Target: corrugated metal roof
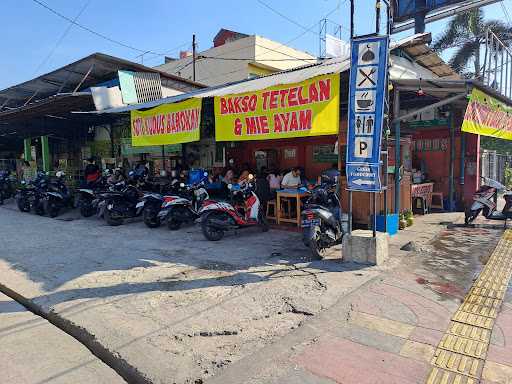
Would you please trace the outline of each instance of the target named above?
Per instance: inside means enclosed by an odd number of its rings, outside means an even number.
[[[132,110],[149,109],[164,104],[168,104],[178,102],[193,97],[200,98],[242,93],[259,90],[278,85],[296,83],[316,76],[334,73],[340,73],[350,69],[350,61],[345,59],[331,59],[319,64],[311,64],[301,67],[276,73],[262,77],[248,80],[244,80],[231,84],[208,88],[179,95],[156,100],[150,102],[123,107],[114,108],[101,111],[90,112],[93,113],[118,113],[127,112]]]
[[[266,76],[254,79],[240,81],[235,83],[208,88],[141,104],[109,109],[101,111],[94,111],[90,113],[121,113],[133,110],[148,109],[164,104],[169,104],[177,102],[193,97],[199,98],[244,93],[259,90],[278,85],[296,83],[316,76],[333,73],[341,73],[350,70],[350,59],[333,58],[320,63],[310,64],[300,67],[276,73]],[[412,63],[407,64],[403,61],[398,60],[392,61],[392,67],[390,71],[392,79],[407,78],[414,78],[418,76],[433,77],[439,76],[436,71],[420,64],[424,68],[428,69],[436,75],[430,75],[421,68],[417,68],[418,64]],[[423,52],[430,49],[425,43],[431,40],[431,33],[415,34],[410,37],[391,43],[391,49],[398,49],[411,50],[415,49]],[[436,70],[445,75],[446,69],[440,65]],[[440,63],[447,65],[434,53],[440,60],[435,62],[434,69]]]

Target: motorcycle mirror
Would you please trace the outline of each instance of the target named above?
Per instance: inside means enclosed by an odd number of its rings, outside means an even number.
[[[233,186],[231,183],[227,185],[227,187],[230,191],[233,187]]]
[[[248,177],[249,180],[253,180],[254,179],[254,175],[253,174],[249,174]]]

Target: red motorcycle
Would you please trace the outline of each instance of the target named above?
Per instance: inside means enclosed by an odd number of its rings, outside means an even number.
[[[205,238],[211,241],[218,241],[223,238],[225,231],[259,226],[263,232],[269,231],[269,226],[263,211],[263,208],[258,197],[254,192],[253,176],[249,174],[249,181],[242,186],[228,185],[230,191],[232,203],[212,201],[206,202],[199,211],[201,218],[202,231]]]

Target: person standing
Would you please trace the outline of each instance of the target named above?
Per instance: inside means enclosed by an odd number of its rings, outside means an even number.
[[[100,175],[100,169],[98,165],[96,163],[94,158],[92,157],[91,157],[87,159],[87,164],[84,171],[84,175],[86,183],[89,184],[93,183],[99,179]]]

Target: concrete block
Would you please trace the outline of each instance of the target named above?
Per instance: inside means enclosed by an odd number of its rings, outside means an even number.
[[[378,232],[374,239],[372,231],[364,230],[356,230],[349,234],[345,235],[343,239],[343,244],[342,257],[343,261],[359,263],[366,263],[376,265],[382,264],[388,257],[388,246],[389,234]]]

